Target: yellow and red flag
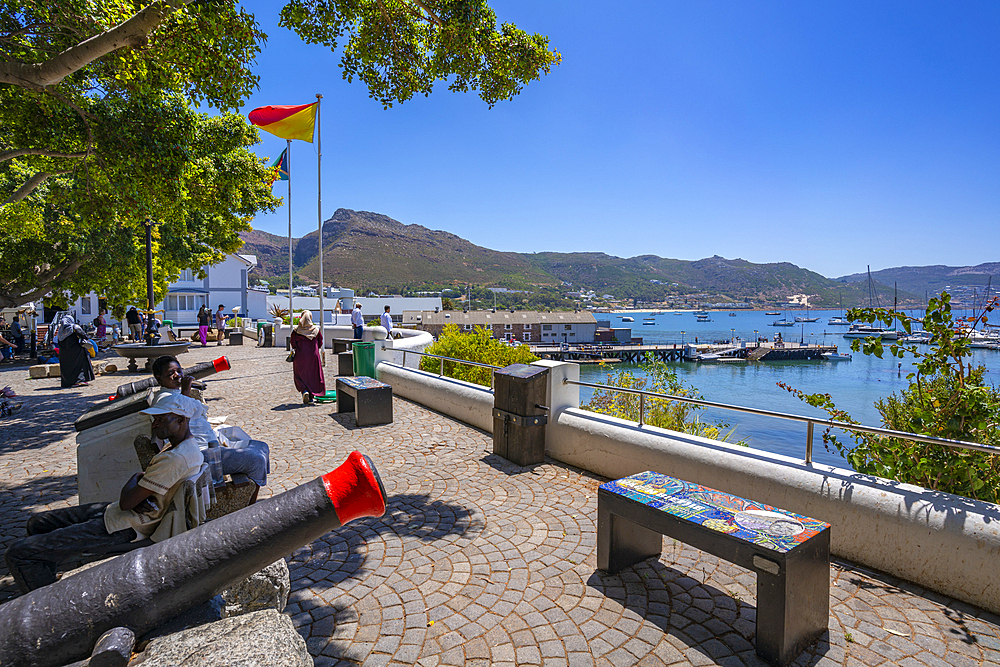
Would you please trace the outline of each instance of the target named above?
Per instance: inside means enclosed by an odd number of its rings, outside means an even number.
[[[249,119],[252,124],[281,138],[289,140],[302,140],[312,143],[313,140],[317,103],[302,105],[272,105],[257,108],[250,112]]]

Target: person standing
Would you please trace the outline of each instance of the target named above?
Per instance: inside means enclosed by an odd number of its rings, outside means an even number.
[[[61,388],[67,388],[86,385],[95,378],[88,351],[81,343],[87,338],[82,328],[76,324],[74,318],[67,314],[61,318],[57,335],[58,340],[61,381]]]
[[[351,315],[351,321],[354,332],[354,338],[360,341],[363,337],[364,322],[360,303],[356,303]]]
[[[217,345],[221,347],[224,336],[225,326],[227,317],[224,311],[224,305],[219,303],[218,310],[214,313],[215,326],[218,331],[218,341]]]
[[[210,311],[203,304],[198,313],[199,337],[200,338],[202,347],[207,347],[207,335],[210,322]]]
[[[10,330],[13,344],[18,355],[24,352],[25,342],[25,336],[20,321],[20,316],[15,314]]]
[[[130,339],[134,341],[141,341],[142,333],[141,318],[136,308],[133,306],[126,312],[126,321],[128,325],[130,334]]]
[[[105,317],[106,309],[100,309],[98,317],[96,319],[96,339],[105,339],[107,332],[107,323]]]
[[[392,338],[392,327],[393,329],[392,321],[390,313],[390,305],[385,305],[383,314],[380,317],[380,321],[381,325],[386,329],[387,334],[387,338]]]
[[[306,310],[301,313],[299,326],[293,330],[290,339],[290,344],[294,353],[293,362],[293,376],[296,390],[303,394],[303,404],[311,404],[315,395],[324,396],[326,391],[322,360],[323,337],[319,326],[313,324],[311,311]]]

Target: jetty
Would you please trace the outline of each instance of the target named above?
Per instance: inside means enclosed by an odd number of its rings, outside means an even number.
[[[656,344],[600,343],[563,345],[557,344],[537,344],[528,346],[533,354],[544,359],[582,363],[639,363],[649,354],[660,361],[695,361],[699,355],[718,355],[719,359],[758,361],[821,360],[823,354],[837,351],[837,345],[812,344],[789,342],[728,342],[685,344]]]

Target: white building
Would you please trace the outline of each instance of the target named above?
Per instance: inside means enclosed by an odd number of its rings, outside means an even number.
[[[229,254],[221,263],[203,267],[206,276],[202,279],[196,278],[192,269],[184,270],[176,281],[169,284],[166,299],[156,305],[154,309],[163,311],[161,319],[172,321],[175,327],[197,325],[197,312],[203,304],[214,312],[221,303],[226,313],[232,315],[234,306],[240,306],[240,317],[267,318],[266,288],[252,288],[248,286],[248,275],[258,263],[254,255]],[[89,323],[98,315],[103,299],[93,292],[77,300],[69,309],[78,322]],[[105,317],[110,326],[120,324],[109,315]],[[134,304],[138,307],[144,304]]]

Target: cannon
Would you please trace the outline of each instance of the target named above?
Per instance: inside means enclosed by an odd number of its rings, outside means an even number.
[[[123,555],[0,605],[0,665],[7,667],[57,667],[87,657],[102,634],[116,627],[130,628],[138,637],[186,610],[209,599],[271,563],[354,519],[384,515],[387,495],[375,467],[368,457],[353,451],[346,462],[328,474],[162,542]]]
[[[210,362],[204,362],[183,370],[184,376],[190,376],[197,380],[222,371],[229,370],[231,366],[227,357],[223,356]],[[146,389],[159,386],[155,378],[151,377],[121,385],[117,389],[115,399],[122,398],[139,392]]]

